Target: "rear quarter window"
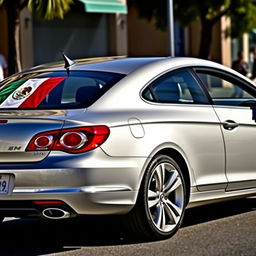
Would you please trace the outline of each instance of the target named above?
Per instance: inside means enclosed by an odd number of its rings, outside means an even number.
[[[182,70],[173,71],[169,73],[165,74],[151,83],[142,93],[142,97],[148,101],[160,103],[168,103],[191,104],[208,104],[208,100],[203,90],[191,71],[186,69],[180,69]]]

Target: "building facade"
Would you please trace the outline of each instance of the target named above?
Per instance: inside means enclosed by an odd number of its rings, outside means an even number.
[[[123,55],[127,55],[127,42],[126,19],[127,8],[125,0],[108,0],[104,1],[90,0],[74,0],[74,4],[71,6],[71,10],[66,14],[62,20],[42,21],[37,20],[26,8],[21,12],[20,19],[21,33],[20,31],[21,49],[21,57],[22,69],[26,69],[39,64],[61,60],[62,51],[72,59],[102,56]],[[8,29],[7,16],[4,8],[0,8],[0,30],[2,34],[0,44],[0,52],[3,52],[6,57],[8,57]]]
[[[128,53],[132,56],[168,56],[169,52],[168,37],[168,33],[155,28],[153,21],[149,22],[138,17],[136,9],[130,6],[128,14]],[[200,35],[201,26],[199,22],[195,22],[186,28],[182,28],[177,22],[174,22],[175,48],[175,56],[185,56],[198,57],[199,53]],[[226,37],[226,30],[230,23],[229,18],[224,17],[214,26],[212,38],[213,38],[210,54],[210,59],[231,67],[232,58],[231,53],[231,46],[232,46],[230,37]]]
[[[26,69],[39,64],[61,60],[62,51],[72,59],[103,56],[169,56],[168,34],[164,31],[157,30],[151,22],[138,18],[137,12],[133,7],[129,7],[129,11],[127,15],[127,9],[126,0],[106,0],[102,1],[92,0],[74,0],[74,4],[70,12],[66,14],[63,20],[56,20],[44,22],[38,20],[26,9],[22,11],[20,23],[21,27],[21,55],[22,69]],[[243,49],[246,60],[250,61],[249,54],[250,46],[256,46],[256,33],[249,36],[245,35],[242,40],[231,40],[231,38],[226,36],[226,30],[230,25],[230,21],[228,17],[224,17],[214,26],[212,38],[213,38],[210,54],[210,59],[231,67],[232,60],[236,59],[238,50]],[[183,28],[175,21],[174,31],[175,37],[175,56],[187,56],[198,57],[201,25],[198,21],[185,28]],[[0,51],[8,60],[8,28],[7,15],[4,8],[0,7]]]

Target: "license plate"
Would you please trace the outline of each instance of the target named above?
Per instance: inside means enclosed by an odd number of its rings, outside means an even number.
[[[10,180],[10,175],[0,175],[0,195],[7,194],[8,194],[9,190]]]

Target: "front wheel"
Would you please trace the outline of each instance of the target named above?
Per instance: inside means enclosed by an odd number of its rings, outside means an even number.
[[[129,215],[130,220],[129,221],[133,231],[145,237],[156,239],[162,239],[171,237],[176,232],[180,226],[183,218],[186,205],[186,190],[184,178],[181,170],[177,163],[171,158],[165,155],[157,155],[147,169],[141,186],[136,205]]]

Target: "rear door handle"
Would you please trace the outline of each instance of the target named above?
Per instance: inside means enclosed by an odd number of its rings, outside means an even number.
[[[235,128],[239,126],[240,125],[232,120],[226,120],[223,124],[223,128],[227,130],[233,130]]]

